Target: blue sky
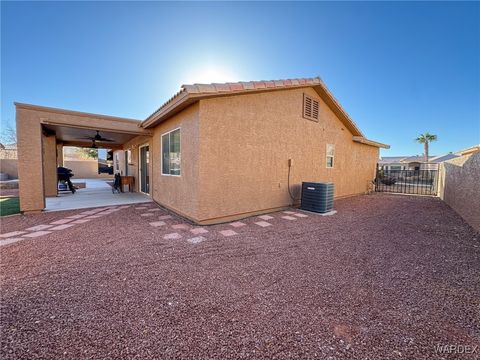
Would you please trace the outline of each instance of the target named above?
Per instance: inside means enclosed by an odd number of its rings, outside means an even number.
[[[480,143],[480,3],[416,3],[365,2],[359,3],[133,3],[124,2],[54,3],[1,2],[1,113],[2,127],[15,120],[14,101],[141,119],[146,117],[176,92],[182,83],[257,80],[320,76],[368,138],[391,144],[392,148],[383,155],[409,155],[422,153],[423,147],[412,140],[426,130],[438,135],[438,142],[431,145],[431,154],[440,154]]]

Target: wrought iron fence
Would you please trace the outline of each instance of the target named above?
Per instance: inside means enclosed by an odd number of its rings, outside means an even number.
[[[437,195],[437,188],[438,170],[392,170],[378,169],[374,182],[375,184],[375,191],[380,192],[403,193],[407,194],[430,195]]]

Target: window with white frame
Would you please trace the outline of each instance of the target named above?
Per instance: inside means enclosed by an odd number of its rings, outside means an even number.
[[[164,134],[163,134],[161,138],[162,144],[162,175],[170,175],[181,176],[181,152],[180,133],[180,129],[176,129]]]
[[[326,167],[329,168],[333,168],[334,166],[334,156],[335,148],[333,144],[327,144],[326,147]]]

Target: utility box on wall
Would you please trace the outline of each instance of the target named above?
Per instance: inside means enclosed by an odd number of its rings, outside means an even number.
[[[325,213],[329,212],[333,210],[334,188],[334,184],[331,182],[327,183],[313,182],[303,182],[302,185],[301,208],[303,210],[321,213]]]

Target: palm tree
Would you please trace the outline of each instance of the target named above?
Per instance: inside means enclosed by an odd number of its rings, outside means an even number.
[[[424,150],[425,162],[428,163],[429,155],[429,143],[437,140],[437,135],[435,135],[431,134],[427,132],[423,134],[422,134],[414,140],[417,142],[424,145]]]

